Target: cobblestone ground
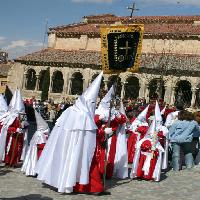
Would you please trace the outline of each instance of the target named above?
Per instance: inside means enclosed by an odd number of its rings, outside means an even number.
[[[67,200],[74,199],[72,200],[100,199],[104,200],[109,199],[118,200],[134,199],[141,200],[145,199],[146,200],[173,200],[177,199],[192,200],[200,200],[200,166],[197,167],[190,170],[186,169],[176,173],[172,171],[167,172],[166,174],[162,174],[162,179],[159,183],[146,181],[142,180],[122,180],[112,179],[111,181],[107,181],[107,187],[111,194],[106,196],[98,196],[82,194],[74,195],[70,195],[57,193],[55,189],[43,184],[35,178],[31,177],[27,177],[20,172],[20,168],[14,168],[16,169],[2,167],[1,165],[0,170],[0,199],[3,200]]]

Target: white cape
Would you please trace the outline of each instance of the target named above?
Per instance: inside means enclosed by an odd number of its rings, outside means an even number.
[[[127,143],[126,132],[125,128],[125,124],[121,125],[120,125],[117,131],[117,138],[116,151],[114,165],[114,176],[121,179],[124,179],[128,177],[128,160]]]
[[[38,179],[54,187],[58,188],[58,192],[64,192],[69,193],[73,192],[73,185],[74,187],[78,181],[81,184],[89,184],[89,172],[91,163],[94,153],[96,145],[96,131],[95,127],[90,126],[92,130],[84,130],[84,127],[80,126],[87,124],[83,120],[88,118],[80,110],[73,106],[67,109],[60,117],[51,133],[39,160],[38,160],[35,171],[38,173]],[[74,112],[79,112],[79,119],[73,118],[73,116],[78,116]],[[70,129],[73,125],[74,129]],[[75,129],[76,126],[79,129]],[[69,117],[69,113],[71,114]]]
[[[27,150],[26,156],[23,163],[21,170],[22,171],[24,172],[26,176],[34,176],[36,175],[35,168],[36,165],[38,160],[37,155],[37,144],[47,143],[46,142],[46,137],[44,133],[48,133],[49,130],[48,129],[45,131],[36,131],[33,136],[30,142],[30,146],[28,148],[28,152]]]

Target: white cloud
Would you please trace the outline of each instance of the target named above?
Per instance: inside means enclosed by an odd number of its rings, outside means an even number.
[[[187,5],[196,6],[200,6],[200,0],[142,0],[142,2],[147,3],[151,3],[153,4],[158,3],[162,4],[160,3],[167,4],[177,4],[181,6]]]
[[[11,41],[9,45],[3,48],[7,50],[12,49],[19,48],[17,47],[24,48],[33,46],[35,47],[42,46],[42,43],[41,42],[37,42],[25,40],[14,40],[16,41]]]
[[[72,2],[79,3],[85,2],[96,3],[105,3],[103,2],[107,3],[110,3],[114,1],[115,0],[71,0]]]
[[[14,58],[18,57],[22,55],[26,55],[27,54],[38,50],[42,48],[43,45],[42,42],[26,40],[13,40],[15,41],[10,41],[6,47],[5,45],[2,49],[8,52],[9,58],[13,59]]]

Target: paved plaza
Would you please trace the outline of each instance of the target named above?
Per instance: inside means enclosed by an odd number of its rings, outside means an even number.
[[[141,180],[129,180],[131,179],[122,180],[112,179],[112,181],[107,181],[107,187],[111,194],[107,196],[98,196],[82,194],[77,195],[73,194],[70,195],[57,193],[55,189],[43,184],[35,178],[31,177],[27,177],[20,172],[20,168],[14,168],[16,169],[2,167],[1,165],[0,170],[0,199],[3,200],[67,200],[71,200],[102,199],[124,200],[128,199],[143,200],[173,200],[177,199],[192,200],[200,200],[200,167],[197,167],[191,170],[186,169],[179,172],[170,171],[162,175],[162,179],[159,183]]]

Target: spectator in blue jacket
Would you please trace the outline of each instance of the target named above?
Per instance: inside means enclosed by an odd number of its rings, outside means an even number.
[[[171,143],[173,152],[172,155],[172,166],[174,171],[176,171],[180,170],[181,163],[180,154],[181,148],[185,156],[185,163],[187,168],[192,168],[194,165],[194,161],[192,153],[192,147],[193,133],[197,128],[198,130],[198,124],[195,120],[194,122],[194,118],[193,114],[185,110],[178,112],[178,120],[175,122],[173,124],[169,130],[169,139]]]

